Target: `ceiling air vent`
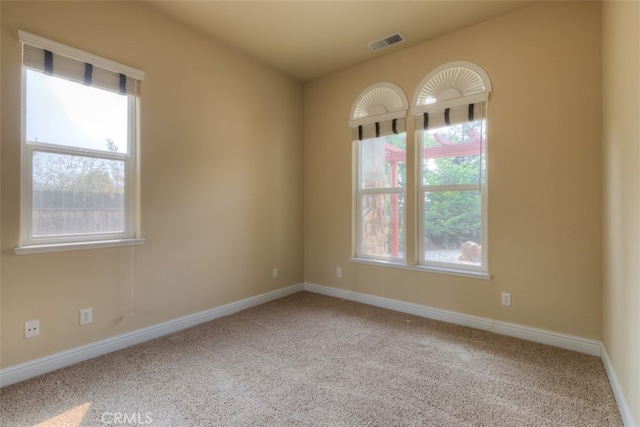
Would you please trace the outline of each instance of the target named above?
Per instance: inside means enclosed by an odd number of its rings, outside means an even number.
[[[390,46],[404,41],[405,39],[401,33],[396,33],[382,39],[375,41],[369,43],[368,45],[372,51],[376,51]]]

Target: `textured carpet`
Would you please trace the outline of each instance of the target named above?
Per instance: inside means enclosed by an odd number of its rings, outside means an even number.
[[[214,321],[1,389],[0,423],[3,427],[43,425],[94,426],[131,424],[161,426],[270,426],[287,425],[358,426],[617,426],[623,425],[600,358],[306,292],[300,293]]]

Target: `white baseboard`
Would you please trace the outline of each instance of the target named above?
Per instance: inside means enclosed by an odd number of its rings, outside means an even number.
[[[632,427],[636,426],[612,365],[605,348],[601,342],[555,332],[523,326],[402,301],[309,283],[304,283],[291,286],[231,303],[218,307],[119,335],[99,341],[15,365],[0,369],[0,387],[15,383],[83,361],[175,332],[305,290],[316,293],[331,296],[432,319],[474,328],[576,351],[601,357],[622,417],[625,427]]]
[[[432,319],[492,332],[500,334],[571,350],[596,356],[601,356],[601,342],[580,337],[495,320],[417,304],[330,287],[305,282],[304,289],[308,291],[358,302],[379,307]]]
[[[626,400],[611,361],[604,345],[602,343],[601,352],[601,357],[614,395],[625,427],[635,427],[636,425],[633,419],[630,408]]]
[[[344,299],[432,319],[474,328],[523,339],[601,357],[625,427],[636,427],[629,407],[603,343],[595,340],[504,322],[411,303],[315,284],[304,283],[304,290],[325,295]]]
[[[161,323],[67,350],[22,363],[7,367],[0,370],[0,387],[12,384],[83,361],[153,339],[212,320],[225,316],[299,292],[305,289],[303,284],[297,284],[214,308]]]

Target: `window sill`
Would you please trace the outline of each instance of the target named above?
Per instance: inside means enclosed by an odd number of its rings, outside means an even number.
[[[452,268],[437,267],[433,267],[418,265],[410,265],[394,262],[362,258],[350,258],[349,262],[357,263],[408,270],[434,273],[451,275],[484,280],[491,280],[492,276],[486,272],[456,269]]]
[[[126,246],[135,246],[145,244],[145,238],[132,238],[130,239],[121,239],[100,241],[86,242],[61,243],[55,244],[45,244],[25,246],[16,247],[14,252],[18,255],[23,255],[43,253],[58,252],[93,249]]]

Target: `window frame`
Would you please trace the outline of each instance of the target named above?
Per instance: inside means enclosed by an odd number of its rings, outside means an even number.
[[[418,85],[413,98],[411,110],[415,125],[413,135],[405,131],[405,157],[407,177],[403,191],[405,207],[404,211],[405,249],[402,257],[394,258],[367,255],[363,253],[362,228],[362,195],[368,193],[361,187],[361,154],[360,143],[365,133],[371,136],[371,130],[364,133],[361,126],[374,123],[382,129],[381,123],[393,118],[406,120],[408,108],[397,105],[393,107],[391,102],[378,108],[366,109],[373,104],[372,89],[386,87],[396,92],[398,99],[405,95],[394,83],[382,82],[373,84],[360,93],[353,105],[349,124],[352,129],[353,194],[352,217],[352,256],[350,262],[416,271],[435,273],[490,281],[489,264],[488,204],[487,113],[488,100],[492,87],[488,74],[480,67],[469,61],[454,61],[442,65],[430,72]],[[454,110],[451,119],[452,124],[464,123],[464,117],[475,117],[477,104],[481,104],[478,120],[483,119],[483,133],[480,144],[482,165],[484,169],[479,183],[438,186],[436,190],[478,191],[480,196],[482,249],[480,265],[451,262],[427,262],[424,252],[425,242],[424,236],[425,194],[432,187],[423,183],[424,127],[421,118],[425,113],[441,115],[431,124],[433,129],[446,125],[450,117],[448,110]],[[393,194],[387,187],[370,192],[379,194]],[[461,114],[460,107],[467,107],[467,111]]]
[[[428,185],[423,183],[424,167],[425,130],[416,130],[416,145],[419,149],[419,154],[416,158],[418,165],[417,170],[418,174],[416,183],[418,212],[417,217],[417,225],[418,265],[428,268],[450,271],[455,270],[488,273],[488,265],[487,224],[488,220],[487,209],[486,160],[486,139],[482,140],[480,152],[480,161],[485,164],[483,172],[481,170],[482,179],[477,183]],[[452,192],[454,191],[464,192],[469,191],[478,191],[480,198],[480,208],[481,232],[482,238],[481,245],[483,249],[481,253],[480,265],[472,265],[460,263],[428,260],[426,258],[426,235],[425,224],[426,220],[425,201],[428,192]],[[483,124],[486,133],[486,118],[482,118]]]
[[[393,262],[406,262],[407,257],[406,244],[406,210],[407,190],[406,181],[404,186],[392,187],[387,187],[365,188],[362,184],[362,151],[361,147],[362,143],[373,138],[370,138],[357,141],[357,160],[356,198],[356,222],[357,226],[356,237],[357,246],[356,253],[357,257],[365,259]],[[405,236],[405,249],[400,257],[388,256],[382,256],[367,254],[364,253],[364,238],[362,214],[363,210],[362,202],[364,197],[368,195],[387,195],[391,196],[396,195],[403,196],[405,209],[404,209],[401,217]],[[403,134],[405,138],[405,157],[406,155],[406,131],[398,134]],[[401,233],[400,228],[397,232]]]
[[[485,132],[482,138],[480,154],[484,167],[479,184],[425,185],[423,181],[424,163],[424,128],[420,128],[420,120],[415,121],[415,137],[417,150],[416,163],[417,248],[418,252],[417,260],[419,268],[442,272],[470,275],[490,278],[489,268],[488,219],[488,185],[487,172],[488,168],[487,153],[487,106],[492,86],[488,74],[477,64],[467,61],[453,61],[442,65],[431,71],[421,82],[416,89],[412,102],[412,114],[416,117],[425,113],[444,115],[445,111],[480,103],[482,107],[481,113]],[[439,191],[463,191],[478,190],[480,195],[482,247],[480,266],[451,262],[430,261],[426,259],[425,211],[425,197],[430,187]],[[460,79],[455,73],[461,70],[466,79]],[[462,120],[452,125],[462,124],[469,121]],[[427,94],[438,94],[431,99]],[[437,126],[433,129],[442,128]]]
[[[408,109],[408,100],[403,90],[397,85],[387,82],[379,82],[369,86],[361,92],[352,106],[349,124],[352,129],[353,153],[354,157],[353,194],[354,199],[353,204],[353,252],[356,259],[367,260],[371,262],[390,263],[406,263],[407,256],[406,239],[407,234],[406,221],[407,182],[401,187],[367,188],[362,187],[362,155],[361,142],[396,134],[403,134],[405,142],[405,164],[406,166],[407,145],[406,117]],[[362,200],[368,194],[396,195],[403,195],[405,208],[402,213],[402,226],[404,227],[405,247],[400,257],[365,254],[364,248],[362,212]],[[396,129],[396,120],[402,120],[400,130]]]
[[[20,245],[14,249],[18,255],[37,253],[87,249],[102,247],[126,246],[143,244],[145,240],[140,237],[139,180],[139,104],[138,85],[144,76],[143,72],[130,67],[60,43],[19,30],[20,43],[47,50],[75,61],[90,63],[116,73],[123,73],[135,83],[134,91],[122,95],[127,97],[127,152],[114,152],[77,147],[55,143],[44,143],[27,140],[26,124],[27,98],[27,71],[43,72],[24,63],[21,66],[22,89],[21,104],[21,162]],[[112,232],[33,236],[33,161],[35,153],[48,153],[69,156],[121,161],[124,163],[124,197],[123,218],[124,226],[122,232]],[[75,79],[56,76],[80,85]]]

